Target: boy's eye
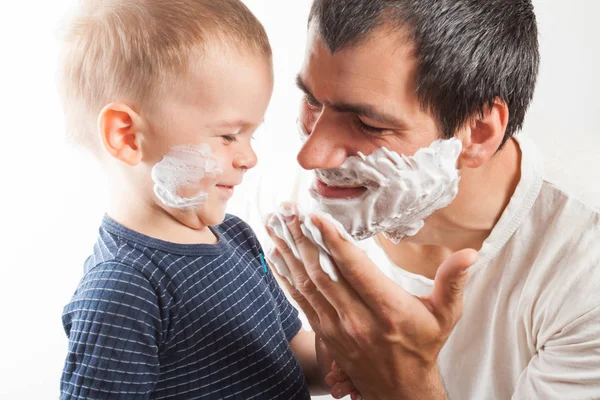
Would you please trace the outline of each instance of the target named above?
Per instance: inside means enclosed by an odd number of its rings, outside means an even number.
[[[232,135],[225,135],[221,136],[224,141],[228,143],[236,142],[237,140],[236,136]]]

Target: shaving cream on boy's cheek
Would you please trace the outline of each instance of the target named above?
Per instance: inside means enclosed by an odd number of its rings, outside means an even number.
[[[152,169],[151,177],[154,182],[154,192],[161,202],[167,206],[180,209],[198,209],[207,200],[208,190],[216,184],[218,177],[224,172],[218,161],[213,155],[210,146],[205,144],[173,146],[164,157]]]
[[[334,186],[366,187],[366,192],[359,197],[348,199],[336,199],[326,198],[311,190],[311,194],[317,203],[317,209],[333,216],[357,240],[365,239],[382,232],[391,240],[397,243],[407,236],[415,235],[424,226],[424,220],[435,211],[446,206],[452,202],[458,193],[459,170],[455,167],[462,148],[460,140],[454,138],[447,140],[437,140],[428,147],[420,149],[413,156],[407,157],[382,147],[368,156],[361,155],[349,157],[340,167],[333,169],[317,170],[315,175],[326,184]]]

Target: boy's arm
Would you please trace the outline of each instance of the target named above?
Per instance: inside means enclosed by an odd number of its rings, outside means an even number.
[[[283,329],[293,352],[303,370],[311,395],[322,395],[330,393],[330,388],[325,382],[325,376],[329,372],[329,368],[321,370],[317,356],[314,332],[302,329],[302,323],[299,318],[297,309],[291,304],[281,286],[280,280],[270,272],[274,269],[269,260],[269,265],[270,269],[265,269],[268,279],[271,292],[277,305],[282,323]],[[330,367],[333,360],[322,361],[327,362]],[[262,248],[258,246],[260,253],[262,253]],[[319,355],[324,354],[321,350]]]
[[[301,328],[302,324],[298,316],[298,311],[289,301],[284,291],[280,286],[288,286],[271,272],[276,270],[269,260],[265,256],[262,248],[256,239],[257,260],[262,263],[268,261],[270,269],[264,264],[264,271],[267,276],[270,289],[277,305],[281,320],[283,329],[293,352],[303,370],[311,395],[323,395],[331,393],[331,387],[326,383],[325,378],[330,371],[333,359],[329,357],[325,347],[322,343],[316,343],[315,333],[311,331],[306,331]],[[345,395],[351,392],[345,388],[340,392]]]
[[[320,352],[318,360],[316,349],[315,336],[314,332],[305,331],[301,328],[294,338],[290,341],[290,345],[303,370],[305,376],[310,390],[311,395],[322,395],[329,394],[331,389],[325,381],[325,377],[329,371],[333,360],[327,357],[327,355]]]
[[[96,267],[86,274],[72,300],[65,308],[63,315],[63,324],[69,340],[69,346],[61,381],[61,399],[90,398],[113,398],[148,399],[155,388],[159,373],[158,348],[161,335],[161,321],[156,292],[145,277],[134,269],[115,263],[107,263]]]

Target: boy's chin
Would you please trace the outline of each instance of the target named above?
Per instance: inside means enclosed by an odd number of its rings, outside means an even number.
[[[211,209],[204,208],[198,211],[198,216],[203,225],[210,226],[215,226],[221,224],[225,218],[225,214],[226,214],[224,209],[218,209],[215,207]]]

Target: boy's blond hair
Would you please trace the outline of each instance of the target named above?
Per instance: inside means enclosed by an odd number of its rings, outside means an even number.
[[[240,0],[82,0],[65,31],[58,81],[65,113],[69,139],[94,150],[97,137],[97,118],[104,105],[114,101],[125,102],[138,113],[152,109],[165,89],[173,85],[176,78],[181,76],[188,70],[192,54],[202,54],[202,50],[213,44],[228,46],[247,53],[271,56],[271,49],[263,26]]]

